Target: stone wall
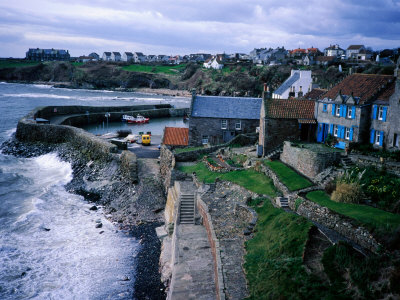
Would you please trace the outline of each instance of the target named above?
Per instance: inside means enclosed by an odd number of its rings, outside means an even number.
[[[106,160],[111,158],[111,154],[117,152],[117,146],[107,142],[81,129],[69,126],[44,124],[36,124],[34,121],[23,118],[18,122],[16,134],[17,139],[23,142],[34,142],[51,143],[49,144],[67,143],[79,151],[90,160],[104,159]]]
[[[385,169],[387,172],[400,176],[400,162],[390,161],[386,160],[381,161],[380,158],[356,154],[352,154],[348,157],[356,164],[365,167],[373,166],[379,169]]]
[[[259,125],[259,120],[246,120],[224,119],[222,120],[227,120],[227,129],[221,129],[221,119],[217,118],[200,118],[191,116],[189,122],[189,142],[191,146],[202,146],[202,136],[208,136],[208,140],[210,145],[216,145],[221,144],[229,140],[224,140],[224,132],[233,133],[233,136],[236,136],[240,134],[253,133]],[[235,130],[235,124],[237,121],[241,121],[241,130]]]
[[[261,134],[265,134],[259,138],[263,143],[263,148],[264,154],[280,145],[286,140],[298,140],[300,134],[299,127],[297,119],[272,119],[266,118]]]
[[[302,174],[309,178],[313,178],[322,171],[328,167],[336,164],[340,162],[341,157],[341,153],[336,151],[325,151],[327,152],[314,151],[311,149],[306,148],[302,148],[298,146],[293,146],[290,142],[286,141],[284,144],[283,151],[280,157],[282,161],[295,169]]]
[[[120,157],[121,165],[121,170],[125,177],[130,179],[133,183],[137,183],[138,181],[138,173],[137,158],[135,154],[129,151],[122,151],[122,153]]]
[[[203,220],[203,224],[206,229],[208,238],[210,244],[211,250],[213,256],[214,264],[215,285],[216,287],[217,299],[225,299],[224,286],[223,276],[222,271],[222,264],[220,254],[220,247],[219,242],[215,234],[214,228],[212,222],[211,216],[208,211],[209,211],[208,207],[201,199],[200,195],[197,195],[197,209]]]
[[[356,225],[354,221],[346,217],[336,213],[325,207],[323,207],[318,204],[301,197],[289,197],[289,207],[298,214],[307,218],[339,233],[345,237],[353,241],[364,248],[376,253],[379,249],[380,245],[370,233],[367,229]],[[296,212],[296,199],[300,198],[301,202],[298,206]]]
[[[171,181],[171,177],[173,170],[175,167],[175,157],[171,150],[169,150],[164,144],[160,149],[160,173],[163,180],[163,184],[165,189],[168,190],[168,188],[174,183],[172,182]]]

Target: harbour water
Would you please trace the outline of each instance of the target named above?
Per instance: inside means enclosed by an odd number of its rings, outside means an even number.
[[[33,158],[18,158],[0,153],[0,299],[135,299],[134,283],[135,267],[135,258],[141,246],[135,239],[120,231],[104,217],[101,210],[95,211],[88,210],[91,205],[80,196],[68,193],[63,186],[72,179],[72,170],[70,164],[60,160],[56,152]],[[170,103],[178,107],[188,107],[189,99],[185,98],[160,96],[119,92],[80,90],[58,89],[48,86],[0,83],[0,144],[9,138],[15,130],[18,120],[35,107],[50,105],[128,105],[158,103]],[[159,131],[164,123],[162,122],[152,131]],[[95,228],[98,221],[103,224],[102,228]]]

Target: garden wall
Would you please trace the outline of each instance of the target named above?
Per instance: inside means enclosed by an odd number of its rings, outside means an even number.
[[[342,235],[352,241],[364,248],[376,253],[379,249],[380,245],[370,233],[368,230],[361,226],[357,226],[353,220],[334,212],[329,209],[307,199],[300,197],[289,197],[288,203],[290,208],[298,214],[307,218],[341,234]],[[296,211],[296,199],[301,199],[299,203]]]
[[[341,158],[341,153],[336,151],[332,152],[328,151],[324,152],[314,151],[310,149],[306,148],[301,148],[301,145],[297,146],[293,146],[291,142],[285,141],[284,144],[283,151],[280,157],[281,161],[292,167],[302,174],[310,178],[314,178],[318,174],[328,167],[339,163]]]
[[[384,168],[387,172],[400,176],[400,162],[389,161],[385,160],[383,162],[378,158],[374,157],[355,154],[352,154],[348,157],[356,164],[364,167],[373,166],[379,169],[380,169]]]

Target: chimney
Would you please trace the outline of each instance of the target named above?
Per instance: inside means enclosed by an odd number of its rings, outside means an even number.
[[[269,88],[266,83],[264,83],[263,96],[262,96],[264,101],[265,100],[271,99],[271,94]]]
[[[191,92],[192,94],[191,103],[190,105],[189,116],[193,115],[192,114],[192,112],[194,101],[196,97],[196,90],[194,87]]]

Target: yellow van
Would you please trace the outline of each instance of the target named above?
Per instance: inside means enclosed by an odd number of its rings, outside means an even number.
[[[142,145],[150,145],[151,143],[151,136],[147,134],[143,134],[145,135],[142,135]]]

